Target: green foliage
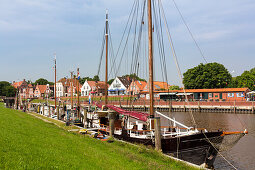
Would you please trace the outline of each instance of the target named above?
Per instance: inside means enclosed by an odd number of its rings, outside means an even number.
[[[39,78],[41,79],[36,80],[34,84],[37,85],[37,84],[40,85],[46,85],[52,83],[47,80],[43,78]],[[54,84],[54,83],[53,82],[53,84]]]
[[[93,78],[94,81],[100,81],[98,74],[97,76],[96,74]]]
[[[107,82],[110,86],[114,80],[115,79],[111,79]]]
[[[170,86],[169,89],[170,90],[180,90],[180,87],[176,85],[172,85],[174,86]]]
[[[0,96],[13,97],[15,96],[16,90],[9,82],[5,81],[1,81],[0,84]]]
[[[64,123],[41,116],[37,114],[35,115],[47,120],[47,122],[22,112],[5,108],[0,103],[0,169],[191,169],[193,168],[173,160],[164,156],[160,153],[142,146],[134,146],[123,142],[115,141],[112,143],[105,142],[86,136],[77,134],[73,132],[69,132],[65,130]],[[54,122],[54,124],[49,122]],[[55,124],[59,126],[58,128]]]
[[[124,77],[131,77],[129,78],[133,79],[141,81],[146,81],[146,80],[139,77],[134,73],[129,75],[127,74],[128,75],[124,75]]]
[[[87,79],[87,81],[100,81],[100,79],[98,75],[96,75],[92,78],[88,77],[84,77],[79,79],[80,84],[82,84],[83,85]]]
[[[225,88],[231,81],[232,76],[231,75],[225,67],[221,64],[217,63],[213,63],[203,64],[201,62],[201,64],[193,68],[188,70],[184,73],[184,77],[183,81],[185,88],[190,89],[202,89],[209,88],[207,89],[218,88]]]
[[[236,80],[235,84],[236,82],[237,87],[246,87],[250,89],[251,90],[255,90],[255,72],[252,72],[253,70],[249,71],[245,71],[240,75],[242,76],[237,76]]]

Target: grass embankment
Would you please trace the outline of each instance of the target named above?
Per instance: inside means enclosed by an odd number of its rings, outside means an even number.
[[[25,113],[18,111],[5,108],[0,102],[0,169],[81,169],[189,169],[191,168],[179,162],[174,161],[153,150],[149,150],[144,147],[140,146],[139,147],[117,141],[110,143],[100,141],[92,138],[67,131],[51,123],[49,123]],[[60,127],[64,125],[58,122]]]

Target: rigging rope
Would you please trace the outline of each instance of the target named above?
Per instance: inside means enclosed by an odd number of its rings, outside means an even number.
[[[178,72],[181,83],[183,86],[183,88],[186,100],[188,104],[189,105],[190,105],[186,92],[186,90],[183,84],[183,80],[181,71],[179,65],[176,54],[173,44],[173,43],[170,33],[168,25],[166,19],[163,7],[161,1],[162,0],[158,0],[159,2],[162,13],[162,17],[163,17],[166,29],[166,30],[170,44],[171,49],[174,59]],[[190,108],[190,113],[189,111],[193,124],[193,126],[194,124],[196,128],[197,127],[195,119],[191,109]]]
[[[201,49],[193,35],[188,25],[183,16],[176,3],[175,0],[172,0],[174,4],[174,5],[178,12],[181,18],[189,33],[194,42],[200,53],[205,62],[206,64],[207,62],[207,60],[206,60],[204,55]]]

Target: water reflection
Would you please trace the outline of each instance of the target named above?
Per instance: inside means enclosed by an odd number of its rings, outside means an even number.
[[[201,128],[205,128],[210,131],[215,130],[221,129],[225,131],[242,131],[247,128],[249,134],[243,137],[234,147],[229,150],[221,153],[223,156],[234,165],[237,169],[255,169],[255,146],[254,148],[255,142],[255,114],[237,114],[215,113],[193,113],[196,123],[197,127]],[[188,126],[193,126],[191,117],[189,112],[175,112],[171,113],[164,113],[173,116],[178,121]],[[215,162],[215,169],[234,169],[223,159],[219,155]],[[161,122],[162,126],[169,126],[169,121],[161,117]]]

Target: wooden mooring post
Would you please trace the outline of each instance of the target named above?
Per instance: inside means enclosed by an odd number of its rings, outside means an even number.
[[[109,117],[109,121],[110,133],[110,137],[113,137],[114,135],[114,127],[115,129],[114,125],[115,117],[115,113],[111,112],[108,113]]]
[[[255,113],[254,110],[254,101],[252,101],[252,114],[254,114]]]
[[[201,112],[200,101],[198,101],[198,112]]]
[[[236,101],[234,101],[234,110],[233,110],[235,114],[236,112]]]
[[[60,103],[59,106],[57,106],[56,110],[57,108],[57,120],[59,120],[59,116],[60,108]]]
[[[155,149],[159,151],[160,151],[162,150],[161,145],[161,128],[160,121],[160,117],[156,117],[154,118],[155,132]]]
[[[83,118],[84,128],[87,128],[87,110],[88,109],[84,108],[84,114]]]
[[[42,108],[43,115],[45,115],[45,108],[43,103]]]

